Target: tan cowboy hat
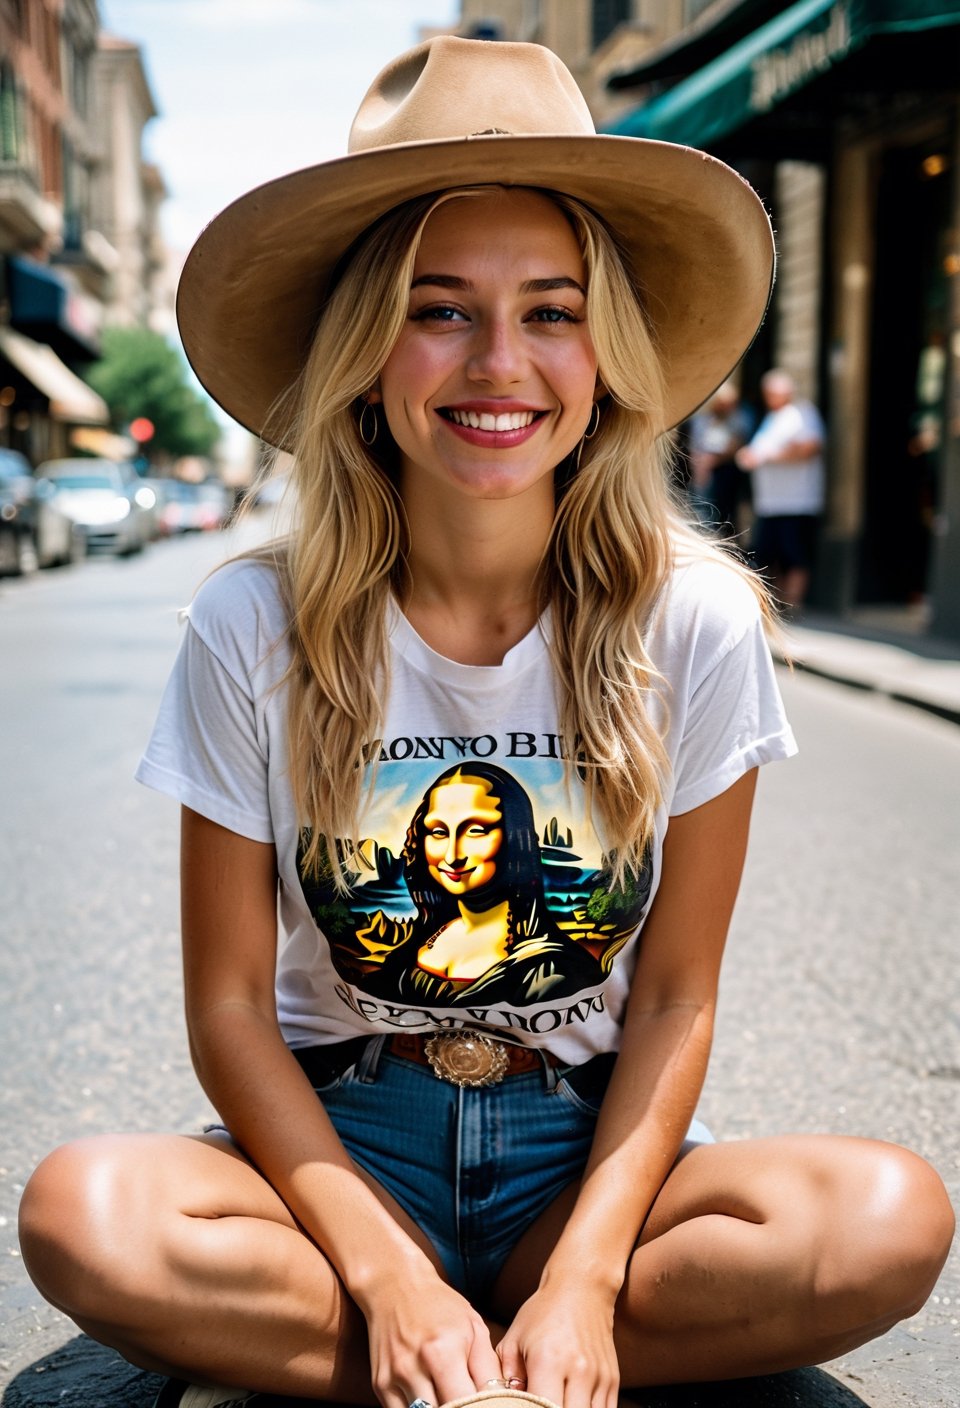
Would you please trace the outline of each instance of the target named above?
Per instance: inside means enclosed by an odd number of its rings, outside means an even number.
[[[554,189],[579,199],[604,217],[631,256],[665,363],[668,392],[666,430],[697,408],[730,373],[754,338],[768,305],[775,259],[771,225],[760,200],[739,174],[701,151],[644,139],[596,134],[585,100],[558,56],[540,45],[481,41],[441,35],[403,54],[381,71],[360,106],[349,139],[349,155],[282,176],[238,198],[204,229],[186,260],[178,291],[177,312],[184,348],[200,382],[231,416],[267,441],[281,442],[284,431],[270,425],[271,407],[300,373],[335,265],[361,233],[386,211],[414,197],[447,188],[494,183]]]

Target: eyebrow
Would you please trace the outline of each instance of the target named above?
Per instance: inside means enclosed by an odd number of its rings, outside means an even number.
[[[551,278],[526,280],[520,287],[520,292],[524,294],[549,292],[570,289],[574,289],[586,297],[586,290],[575,280],[565,275]],[[470,281],[453,275],[427,273],[413,280],[411,288],[429,285],[473,293],[474,289]]]

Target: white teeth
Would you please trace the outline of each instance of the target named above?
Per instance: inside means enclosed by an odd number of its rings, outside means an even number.
[[[533,422],[536,412],[530,411],[504,413],[495,416],[490,413],[479,413],[471,410],[449,409],[448,414],[455,423],[486,431],[507,431],[525,428]]]

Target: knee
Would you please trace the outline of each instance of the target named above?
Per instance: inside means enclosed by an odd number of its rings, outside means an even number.
[[[925,1160],[905,1149],[890,1144],[854,1141],[854,1160],[842,1182],[845,1211],[837,1229],[838,1242],[847,1271],[838,1278],[847,1292],[860,1292],[864,1317],[892,1324],[918,1312],[928,1298],[947,1257],[955,1229],[954,1214],[941,1178]],[[835,1269],[838,1259],[830,1258]]]
[[[90,1138],[58,1148],[38,1165],[24,1189],[19,1210],[19,1233],[22,1256],[29,1275],[42,1294],[67,1313],[99,1318],[107,1285],[114,1287],[109,1300],[114,1301],[117,1288],[122,1294],[130,1265],[130,1249],[124,1229],[130,1227],[130,1197],[117,1142],[108,1138]]]
[[[40,1163],[27,1182],[19,1205],[19,1235],[21,1250],[27,1268],[35,1280],[44,1263],[59,1255],[69,1243],[66,1230],[74,1223],[77,1198],[87,1181],[79,1175],[80,1166],[86,1162],[82,1143],[57,1149]]]
[[[899,1282],[904,1304],[901,1318],[917,1313],[930,1295],[948,1255],[955,1231],[955,1216],[943,1181],[929,1163],[910,1151],[891,1145],[882,1145],[876,1157],[878,1165],[871,1190],[875,1218],[882,1227],[895,1282]]]

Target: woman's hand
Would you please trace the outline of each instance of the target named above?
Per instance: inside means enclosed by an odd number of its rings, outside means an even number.
[[[464,1297],[443,1282],[430,1266],[421,1273],[383,1278],[360,1302],[367,1322],[372,1383],[383,1408],[405,1408],[419,1398],[436,1408],[454,1398],[470,1395],[489,1381],[502,1377],[499,1360],[485,1322]]]
[[[498,1347],[502,1378],[525,1380],[527,1391],[549,1399],[562,1408],[617,1408],[620,1375],[613,1339],[615,1295],[607,1288],[593,1287],[568,1277],[563,1285],[543,1286],[522,1305]]]

